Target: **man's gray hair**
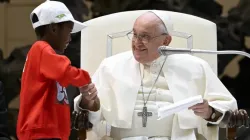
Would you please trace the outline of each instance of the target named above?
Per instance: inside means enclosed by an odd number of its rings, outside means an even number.
[[[168,31],[166,27],[163,22],[162,22],[158,24],[158,27],[161,32],[165,34],[169,35]]]

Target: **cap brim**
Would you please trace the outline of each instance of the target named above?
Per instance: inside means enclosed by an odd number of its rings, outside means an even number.
[[[71,21],[75,24],[74,25],[73,29],[71,33],[75,33],[79,32],[86,27],[87,27],[87,25],[78,21],[74,20]]]

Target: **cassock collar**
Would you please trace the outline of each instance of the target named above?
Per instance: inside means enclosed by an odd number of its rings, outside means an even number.
[[[160,57],[159,57],[155,60],[151,62],[144,64],[145,66],[149,66],[149,67],[153,64],[159,65],[163,65],[162,64],[164,61],[166,57],[166,56],[161,55]]]
[[[150,70],[151,68],[156,70],[159,71],[160,71],[161,68],[166,58],[167,57],[162,55],[155,60],[149,63],[143,64],[139,64],[140,66],[140,71],[142,75],[144,71],[144,69],[151,71]],[[161,74],[163,74],[162,71]]]

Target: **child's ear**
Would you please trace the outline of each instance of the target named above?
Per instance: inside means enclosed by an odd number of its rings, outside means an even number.
[[[57,30],[57,26],[55,24],[51,24],[49,25],[49,29],[52,33],[56,33]]]

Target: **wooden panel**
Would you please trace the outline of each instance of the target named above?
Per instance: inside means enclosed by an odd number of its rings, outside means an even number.
[[[228,14],[228,10],[229,10],[234,7],[238,4],[240,0],[215,0],[223,6],[223,12],[222,16],[227,16]]]
[[[24,40],[25,39],[29,40],[29,41],[34,39],[34,31],[31,24],[29,16],[32,11],[34,8],[35,7],[23,6],[22,7],[16,6],[9,6],[8,9],[8,19],[7,17],[8,25],[7,27],[8,31],[8,39],[20,39]]]
[[[6,48],[5,45],[5,40],[6,42],[5,37],[6,37],[5,34],[6,30],[5,29],[5,22],[6,24],[5,15],[5,10],[6,4],[0,4],[0,19],[2,19],[2,21],[0,23],[0,48],[2,49],[4,54],[5,54],[6,50],[4,49]]]
[[[40,2],[36,2],[25,4],[20,1],[18,2],[20,3],[15,3],[15,1],[13,2],[10,3],[12,4],[8,4],[7,13],[7,21],[8,25],[6,27],[8,31],[6,35],[7,47],[5,56],[8,56],[14,48],[29,44],[33,43],[36,39],[35,33],[31,23],[30,18],[29,19],[30,14],[35,7],[40,4]],[[20,44],[17,43],[19,42]]]
[[[11,0],[10,3],[12,5],[34,5],[35,6],[40,4],[41,3],[47,1],[45,0]]]

